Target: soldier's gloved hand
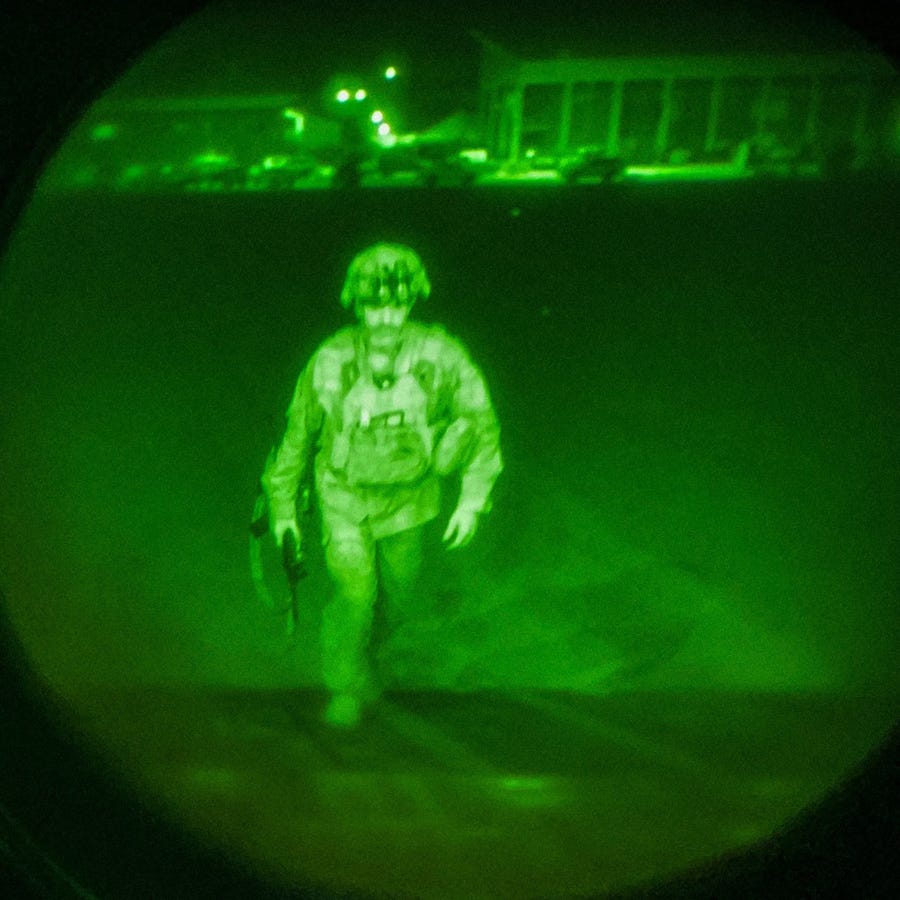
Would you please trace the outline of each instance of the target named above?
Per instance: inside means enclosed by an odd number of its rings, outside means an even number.
[[[469,507],[458,506],[451,516],[443,537],[445,543],[450,541],[447,547],[448,551],[466,546],[473,538],[478,526],[478,511]]]
[[[285,533],[289,531],[293,532],[296,546],[299,549],[301,545],[301,533],[299,527],[295,519],[279,519],[274,522],[273,528],[273,532],[278,548],[281,549],[283,545]]]

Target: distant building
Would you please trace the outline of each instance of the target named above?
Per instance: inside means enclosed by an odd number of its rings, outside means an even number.
[[[174,179],[192,177],[192,168],[231,167],[236,179],[242,179],[246,170],[265,165],[267,160],[300,155],[334,155],[341,142],[341,123],[309,113],[290,94],[229,94],[156,97],[100,98],[67,137],[47,174],[52,184],[92,187],[135,186],[167,172]]]
[[[168,154],[213,149],[228,153],[242,160],[251,160],[261,153],[285,150],[290,147],[313,147],[339,141],[339,126],[330,120],[306,113],[291,94],[228,95],[220,94],[118,99],[101,99],[91,109],[89,115],[91,122],[100,118],[123,122],[122,137],[127,139],[129,134],[144,144],[149,140],[156,151]]]
[[[483,50],[481,93],[484,139],[491,157],[510,166],[554,166],[586,152],[634,165],[676,165],[730,158],[742,153],[763,162],[806,159],[850,167],[876,163],[897,152],[898,74],[884,57],[865,48],[803,48],[802,52],[669,53],[617,53],[607,56],[573,55],[571,50],[554,53],[506,47],[478,33]]]

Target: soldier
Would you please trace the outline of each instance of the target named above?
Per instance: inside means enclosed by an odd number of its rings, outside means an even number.
[[[499,428],[482,375],[462,345],[439,326],[409,321],[414,302],[428,298],[431,286],[417,253],[402,245],[379,243],[360,252],[350,264],[341,296],[342,307],[353,310],[358,321],[327,339],[315,352],[299,378],[287,415],[287,429],[262,478],[269,504],[270,526],[279,548],[289,530],[300,546],[301,536],[296,513],[298,490],[306,479],[309,453],[315,442],[314,483],[319,506],[326,565],[336,590],[323,611],[321,638],[324,684],[331,694],[324,721],[341,728],[357,725],[364,704],[377,698],[379,690],[366,657],[379,585],[395,621],[412,600],[421,561],[423,525],[440,515],[441,479],[459,469],[461,492],[442,539],[449,550],[469,544],[481,518],[489,511],[491,490],[502,469]]]

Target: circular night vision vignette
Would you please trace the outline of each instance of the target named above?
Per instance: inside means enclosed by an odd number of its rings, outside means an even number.
[[[13,872],[32,882],[32,887],[37,886],[43,895],[64,896],[85,896],[75,881],[69,882],[57,869],[52,856],[34,844],[32,838],[26,833],[20,833],[16,837],[14,814],[9,814],[6,808],[1,808],[14,839],[10,843],[17,852]],[[53,748],[53,752],[63,754],[69,759],[79,752],[79,745],[68,743],[66,739],[57,743],[54,737],[55,731],[43,733],[48,748]],[[839,828],[843,821],[843,814],[836,812],[832,798],[822,804],[823,809],[830,810],[833,817],[828,820],[830,826]],[[96,774],[90,767],[78,769],[76,763],[76,771],[86,784],[91,783],[92,775]],[[40,698],[40,691],[32,688],[25,695],[30,703]],[[222,896],[229,896],[229,883],[222,881]],[[174,844],[166,849],[177,859],[179,850]],[[33,726],[39,733],[44,721],[38,718]],[[112,805],[121,799],[116,795],[106,795]],[[97,795],[103,797],[104,785],[96,784]],[[217,861],[213,856],[206,861],[211,868]],[[56,721],[57,727],[64,725],[65,715]],[[126,804],[124,808],[130,812],[137,812],[137,807],[130,807]],[[6,657],[12,660],[15,656],[14,647]],[[16,668],[22,669],[25,660],[19,659]],[[840,789],[839,793],[851,789],[849,780],[848,785]],[[813,810],[800,817],[814,816],[817,812]],[[179,861],[186,866],[186,860],[183,856]],[[245,883],[241,886],[245,891],[250,883]],[[232,890],[238,882],[231,882]],[[162,841],[157,834],[155,840]],[[48,763],[57,761],[48,759]],[[162,848],[157,848],[160,852],[164,852]],[[16,872],[16,866],[22,867]],[[106,808],[108,813],[112,806]],[[46,704],[51,705],[49,698]]]

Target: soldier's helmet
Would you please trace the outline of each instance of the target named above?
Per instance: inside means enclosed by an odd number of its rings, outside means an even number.
[[[431,288],[425,269],[419,256],[408,246],[390,243],[378,243],[361,251],[350,264],[341,294],[341,302],[344,309],[353,306],[358,313],[362,306],[406,305],[410,307],[418,300],[428,299]]]

